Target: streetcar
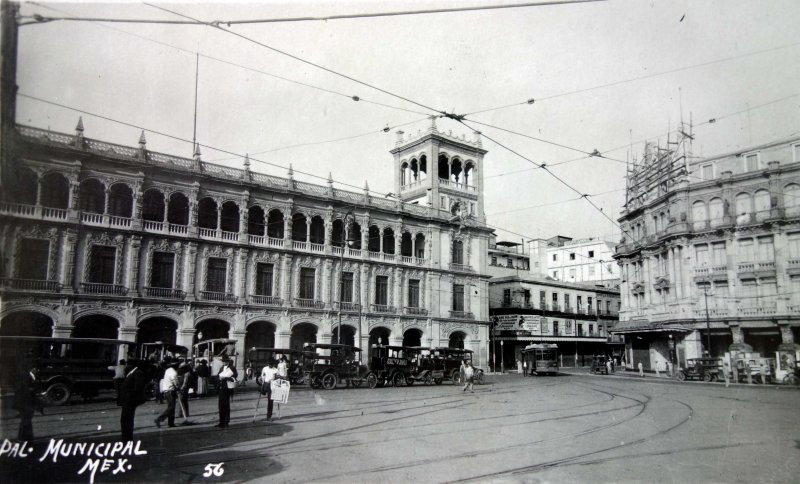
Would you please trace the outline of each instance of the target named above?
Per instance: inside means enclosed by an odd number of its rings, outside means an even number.
[[[528,345],[522,352],[524,360],[532,375],[555,374],[558,372],[558,345],[550,343],[540,343]]]
[[[237,357],[236,348],[237,340],[233,339],[220,338],[206,340],[196,343],[192,349],[192,360],[196,368],[202,360],[206,360],[210,369],[210,376],[209,381],[212,389],[216,389],[218,381],[218,375],[225,365],[225,362],[229,360],[233,361],[235,366]]]
[[[135,358],[136,343],[131,341],[96,338],[75,338],[4,336],[0,338],[0,387],[13,387],[20,372],[28,371],[32,368],[38,369],[38,380],[39,390],[48,404],[56,406],[66,404],[74,394],[80,394],[86,401],[98,395],[100,390],[113,389],[114,368],[121,359]]]

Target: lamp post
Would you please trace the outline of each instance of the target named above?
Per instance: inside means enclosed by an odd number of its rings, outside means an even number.
[[[707,289],[711,282],[707,280],[708,284],[703,284],[705,304],[706,319],[707,341],[707,345],[706,352],[707,356],[711,356],[710,350],[711,348],[710,325],[708,305],[707,299],[708,295]]]
[[[349,231],[348,218],[350,217],[354,218],[354,215],[352,211],[347,211],[343,220],[343,226],[342,243],[340,260],[339,283],[339,294],[338,313],[337,334],[336,343],[340,344],[342,339],[341,332],[343,288],[344,286],[343,276],[344,262],[344,253],[350,241],[349,238]],[[359,325],[360,323],[360,317],[359,319]]]

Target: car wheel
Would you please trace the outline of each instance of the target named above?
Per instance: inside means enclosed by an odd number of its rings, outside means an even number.
[[[682,372],[678,372],[677,374],[677,378],[679,381],[683,381],[686,379],[686,375]]]
[[[54,383],[47,388],[46,393],[46,398],[49,403],[55,406],[59,406],[68,402],[72,393],[70,386],[64,383]]]
[[[331,390],[335,388],[338,382],[337,374],[333,373],[326,373],[322,378],[322,386],[327,390]]]
[[[474,380],[476,384],[483,384],[483,372],[477,372],[477,373]]]
[[[452,374],[451,378],[454,384],[461,384],[461,376],[459,372],[458,371],[454,371]]]
[[[401,373],[396,373],[393,378],[393,386],[398,387],[402,386],[405,381],[405,376]]]
[[[353,387],[355,388],[359,388],[362,384],[362,380],[360,379],[353,379],[349,381],[351,382]]]
[[[371,373],[367,375],[366,379],[366,383],[369,388],[372,389],[376,388],[378,384],[378,380],[377,376],[373,373]]]
[[[437,385],[441,385],[443,382],[444,381],[440,378],[438,378],[434,380],[434,383]]]
[[[704,381],[709,382],[713,381],[713,378],[711,374],[710,373],[706,373],[705,375],[704,373],[703,379]]]
[[[431,376],[429,375],[424,378],[423,383],[426,385],[431,385],[433,384],[433,380]]]
[[[405,380],[405,384],[408,386],[412,386],[414,383],[414,379],[410,376],[406,376]]]

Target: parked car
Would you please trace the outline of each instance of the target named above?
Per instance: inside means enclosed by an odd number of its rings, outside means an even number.
[[[609,358],[604,355],[597,355],[593,357],[591,369],[591,373],[596,374],[601,374],[608,375],[608,364]]]
[[[366,365],[361,364],[361,349],[350,345],[338,344],[324,344],[312,343],[304,346],[303,357],[303,368],[304,378],[312,388],[324,388],[331,391],[341,382],[345,382],[349,386],[358,387],[366,381],[373,389],[377,384],[377,376],[369,371]]]
[[[254,378],[258,385],[262,385],[261,376],[261,372],[270,360],[278,360],[285,355],[288,362],[288,378],[292,385],[303,383],[303,352],[299,350],[280,348],[271,348],[253,347],[247,351],[247,357],[245,365],[245,371],[248,379]],[[246,372],[250,372],[249,377]]]
[[[443,383],[444,378],[443,363],[442,359],[434,356],[431,348],[425,347],[405,347],[407,354],[411,361],[411,368],[406,381],[407,385],[413,384],[413,382],[418,381],[428,385],[435,384],[439,385]]]
[[[679,370],[677,374],[677,379],[682,381],[687,380],[702,380],[710,382],[718,380],[722,369],[721,360],[717,358],[691,358],[687,360],[687,367]]]

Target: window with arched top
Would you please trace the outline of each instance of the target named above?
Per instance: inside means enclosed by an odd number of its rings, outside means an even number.
[[[800,207],[800,185],[792,183],[787,185],[786,186],[783,191],[784,207],[788,209],[790,208],[792,209]]]
[[[368,230],[368,250],[371,252],[380,252],[381,234],[380,229],[375,225],[371,225]]]
[[[102,214],[105,210],[105,187],[99,180],[92,178],[82,181],[80,187],[80,207],[82,211],[92,213]]]
[[[266,224],[264,211],[259,205],[253,205],[248,210],[248,223],[247,232],[251,235],[262,236],[266,234],[265,227]]]
[[[38,184],[38,177],[33,171],[27,168],[21,168],[13,185],[9,187],[14,201],[21,204],[35,205],[37,200]]]
[[[284,217],[282,212],[277,209],[271,209],[268,215],[266,231],[269,238],[284,239]]]
[[[383,234],[383,253],[388,254],[395,254],[395,240],[394,231],[390,228],[385,228]]]
[[[308,229],[307,224],[307,220],[305,215],[301,213],[295,213],[292,217],[292,240],[302,242],[306,241]]]
[[[110,187],[108,195],[109,199],[108,204],[108,213],[113,216],[129,218],[132,216],[133,202],[133,191],[128,185],[121,183],[117,183]]]
[[[164,222],[165,204],[165,196],[159,189],[152,188],[145,191],[143,195],[142,208],[142,212],[141,216],[143,220],[159,222]]]
[[[310,230],[310,242],[317,244],[324,244],[325,232],[325,224],[323,219],[319,216],[315,216],[311,219]]]
[[[703,226],[708,219],[707,207],[704,201],[699,200],[692,203],[692,219],[696,227]]]
[[[415,236],[414,241],[415,242],[414,247],[414,256],[421,259],[425,259],[425,236],[420,233]]]
[[[770,195],[769,191],[762,189],[756,191],[754,195],[754,204],[755,212],[759,214],[768,214],[771,208],[771,204]]]
[[[167,215],[168,223],[178,225],[188,226],[189,222],[189,200],[185,194],[179,192],[175,192],[170,195],[167,210]],[[211,210],[213,211],[213,227],[207,227],[210,228],[216,228],[216,204],[213,200],[209,199],[213,205],[210,207],[206,207],[206,211]]]
[[[67,209],[69,204],[69,183],[65,177],[59,173],[51,173],[44,175],[41,179],[40,186],[41,190],[40,203],[43,207],[65,209]]]
[[[709,203],[709,218],[712,223],[722,223],[724,216],[724,204],[722,198],[712,198]]]
[[[217,229],[217,219],[218,215],[217,210],[217,204],[215,200],[209,197],[201,199],[198,203],[198,225],[200,228],[213,229]]]
[[[227,232],[239,232],[240,218],[238,205],[232,201],[227,201],[222,204],[220,213],[221,217],[220,226],[221,230]]]

